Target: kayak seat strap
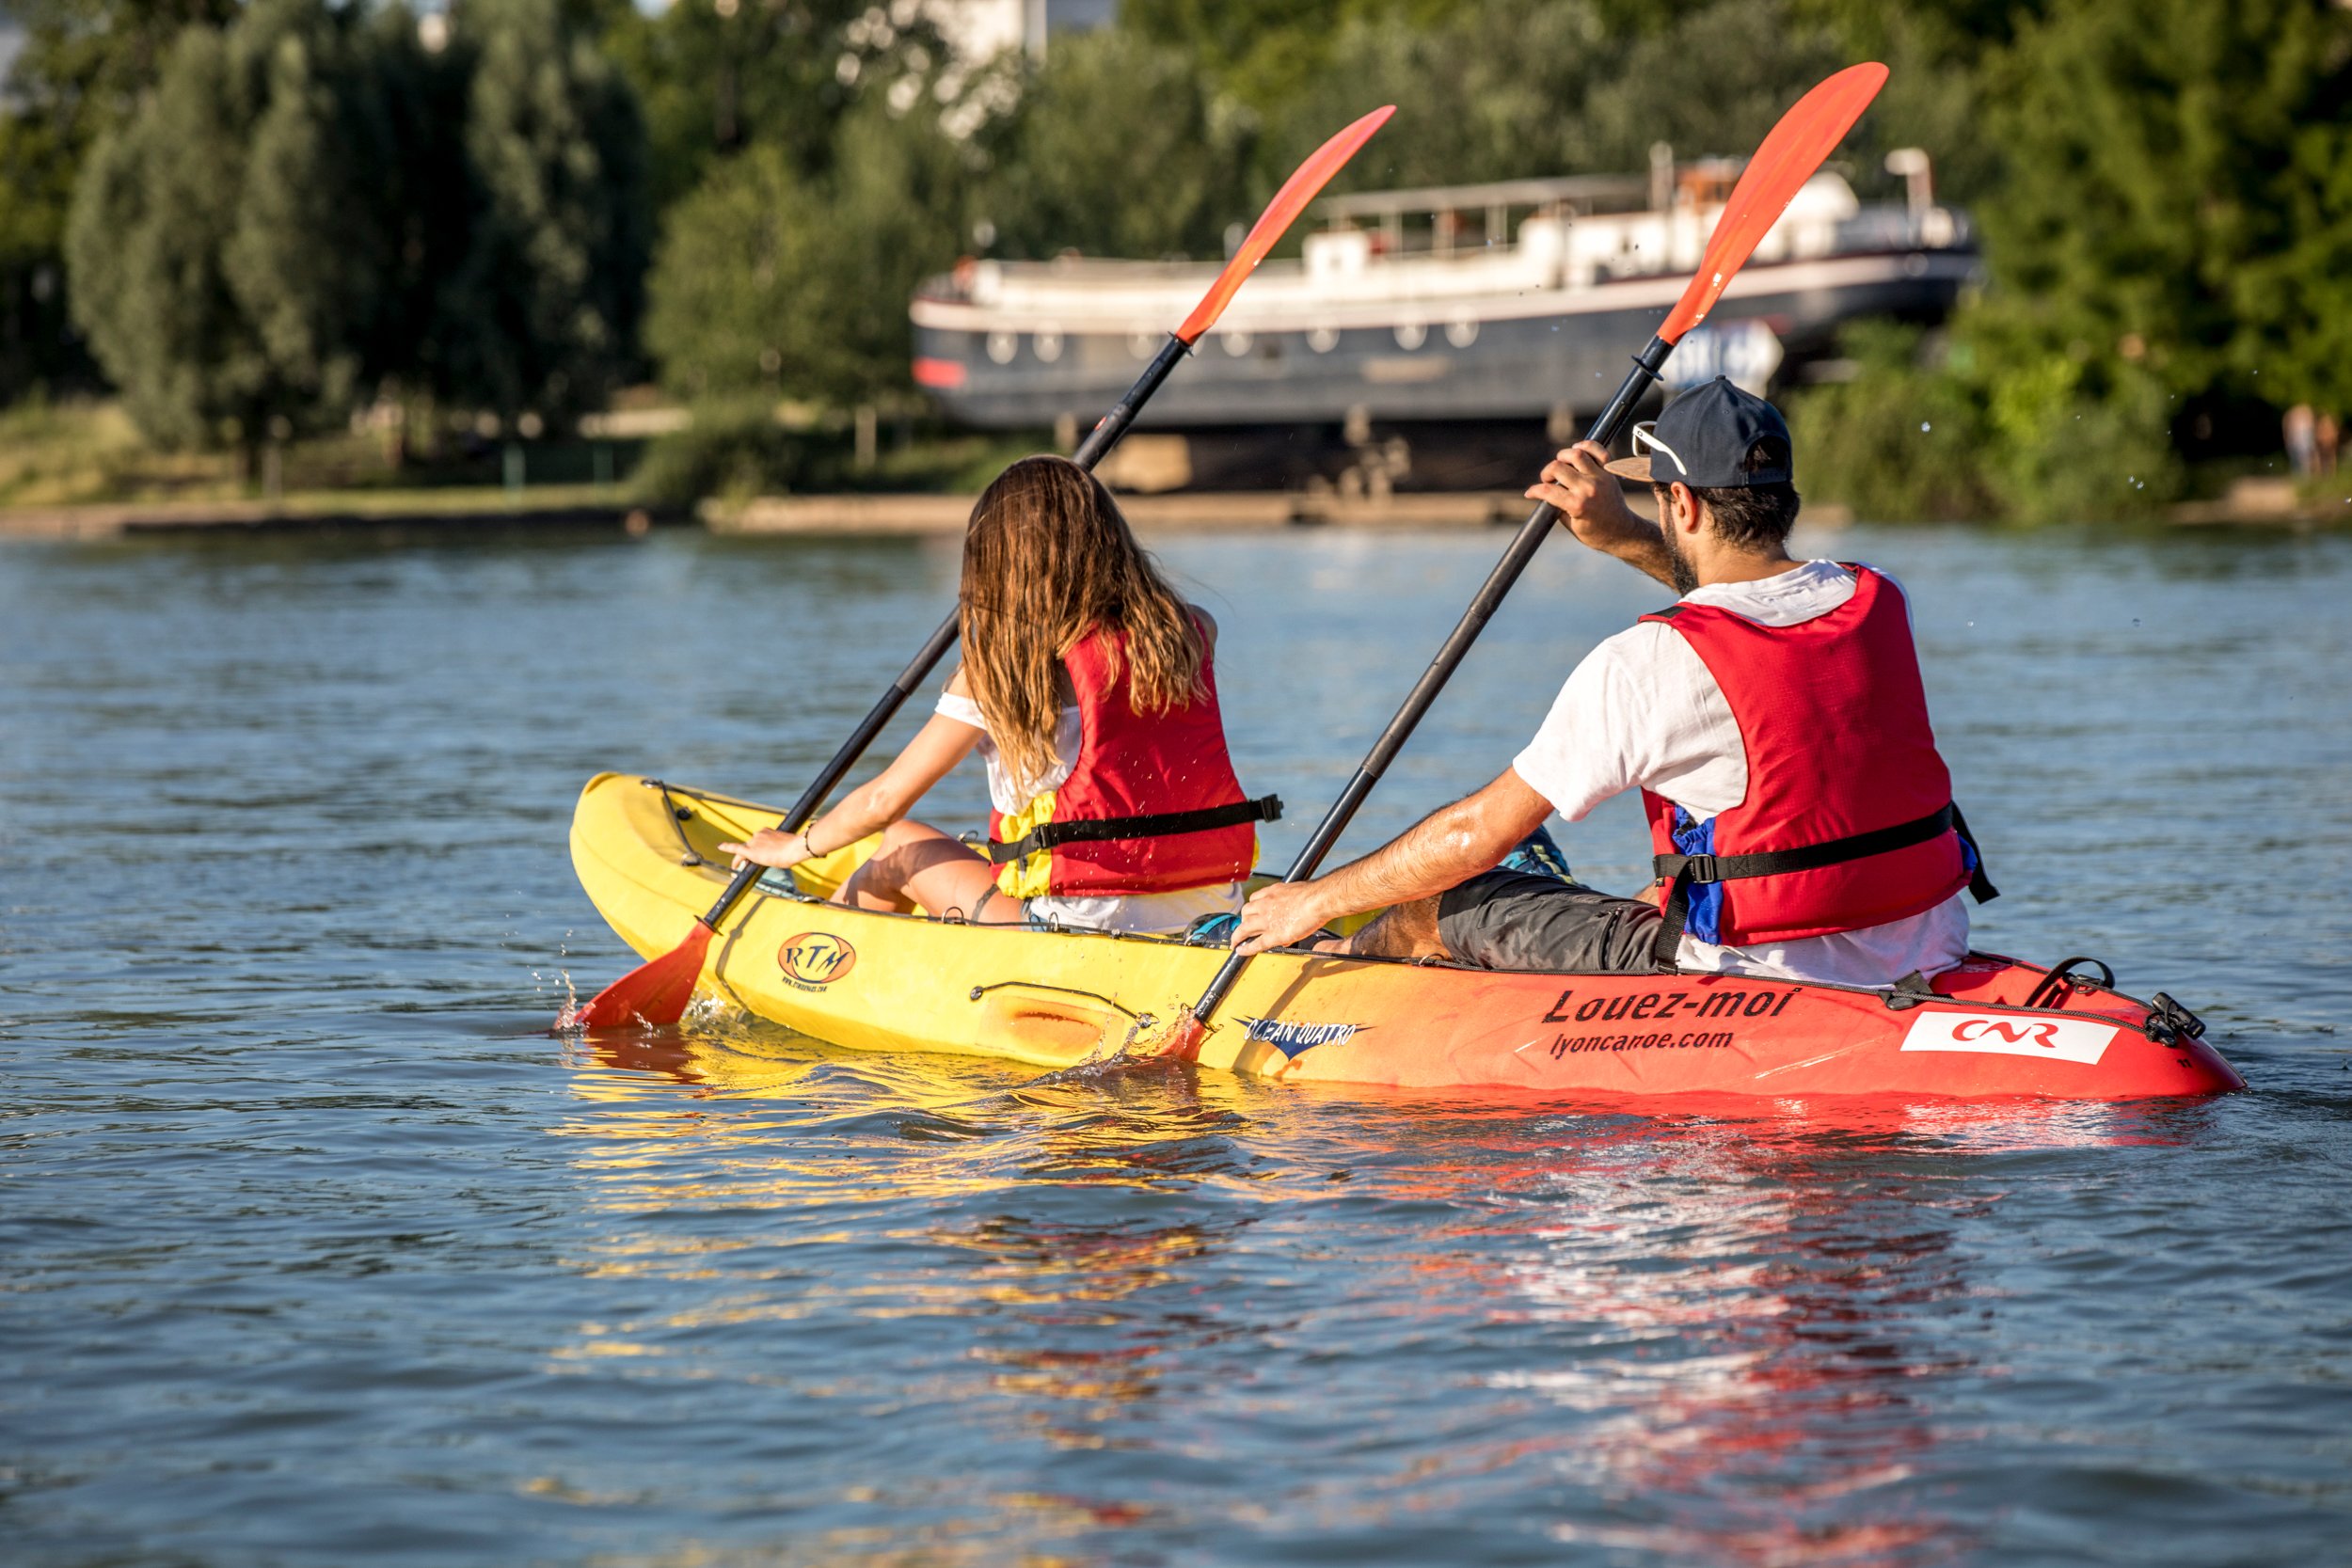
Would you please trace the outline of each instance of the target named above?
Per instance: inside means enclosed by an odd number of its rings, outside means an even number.
[[[1692,886],[1820,869],[1928,842],[1949,831],[1957,832],[1969,849],[1974,864],[1969,886],[1977,903],[1998,895],[1984,870],[1982,860],[1956,805],[1948,802],[1934,813],[1913,821],[1790,849],[1731,856],[1663,854],[1653,856],[1654,876],[1671,883],[1653,946],[1653,961],[1659,973],[1675,973],[1680,942],[1687,923]]]
[[[1042,823],[1017,840],[978,846],[992,863],[1002,864],[1064,845],[1162,837],[1207,831],[1258,821],[1272,821],[1280,818],[1284,807],[1277,795],[1187,812]]]

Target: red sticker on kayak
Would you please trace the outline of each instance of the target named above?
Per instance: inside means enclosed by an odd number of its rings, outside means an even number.
[[[856,953],[851,943],[831,933],[809,931],[788,938],[778,950],[777,961],[784,979],[802,990],[818,990],[846,976],[856,965]]]

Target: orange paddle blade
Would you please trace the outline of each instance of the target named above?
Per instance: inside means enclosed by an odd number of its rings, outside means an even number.
[[[1695,277],[1658,335],[1669,343],[1677,342],[1706,317],[1727,284],[1797,194],[1879,92],[1889,73],[1886,66],[1873,62],[1848,67],[1817,86],[1781,119],[1746,166],[1711,236]]]
[[[607,1029],[642,1024],[662,1026],[676,1023],[691,1002],[712,935],[710,927],[697,921],[676,948],[622,976],[584,1005],[559,1017],[557,1029]]]
[[[1329,139],[1302,164],[1283,184],[1202,300],[1176,331],[1174,336],[1190,346],[1217,320],[1235,293],[1323,187],[1395,111],[1390,104],[1366,115]]]
[[[1131,1030],[1120,1054],[1132,1060],[1197,1062],[1207,1031],[1191,1007],[1185,1007],[1165,1023],[1147,1026],[1140,1024]]]

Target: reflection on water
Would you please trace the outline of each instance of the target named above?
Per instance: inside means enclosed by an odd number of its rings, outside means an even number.
[[[280,541],[0,551],[0,1556],[10,1568],[494,1565],[1509,1563],[1857,1565],[2342,1562],[2352,1529],[2352,1086],[2338,1026],[2352,1005],[2352,623],[2339,613],[2352,541],[1854,531],[1828,547],[1890,567],[1913,589],[1940,736],[2008,895],[1982,912],[1984,944],[2043,958],[2090,951],[2211,1019],[2253,1090],[2199,1106],[1901,1106],[1679,1101],[1646,1114],[1273,1085],[1160,1065],[1042,1077],[981,1062],[855,1057],[720,1010],[668,1035],[583,1045],[543,1036],[566,974],[601,984],[628,962],[569,876],[562,825],[582,778],[612,765],[774,798],[818,768],[952,594],[952,555],[909,543],[456,539],[412,550]],[[1167,541],[1162,554],[1225,626],[1228,716],[1243,776],[1295,800],[1328,799],[1492,561],[1492,539],[1302,534]],[[1541,556],[1366,812],[1356,843],[1486,780],[1532,729],[1575,653],[1656,602],[1610,563],[1561,549]],[[1562,832],[1579,869],[1613,885],[1641,875],[1643,834],[1629,804]],[[940,813],[977,817],[977,783],[951,780]],[[1279,863],[1312,817],[1268,834]]]
[[[1563,1523],[1561,1540],[1642,1546],[1712,1561],[1748,1563],[1931,1560],[1957,1554],[1961,1533],[1899,1487],[1928,1463],[1936,1438],[1917,1388],[1967,1369],[1969,1356],[1929,1332],[1967,1292],[1939,1206],[1882,1180],[1858,1185],[1841,1178],[1854,1148],[1825,1150],[1802,1130],[1774,1125],[1765,1130],[1682,1126],[1665,1140],[1619,1129],[1571,1173],[1551,1173],[1545,1189],[1574,1215],[1542,1229],[1543,1252],[1509,1271],[1535,1316],[1565,1328],[1583,1354],[1565,1367],[1503,1374],[1498,1386],[1529,1389],[1578,1414],[1593,1440],[1579,1446],[1619,1493],[1703,1498],[1702,1506],[1632,1527]],[[1671,1199],[1625,1196],[1654,1186],[1672,1192]]]
[[[723,1281],[712,1308],[626,1325],[584,1324],[569,1355],[660,1357],[676,1339],[724,1323],[917,1322],[967,1365],[898,1392],[958,1429],[996,1411],[1040,1453],[1126,1453],[1136,1462],[1110,1490],[999,1493],[991,1530],[1025,1544],[1165,1526],[1189,1460],[1266,1478],[1260,1502],[1234,1505],[1259,1529],[1304,1519],[1372,1530],[1429,1514],[1531,1513],[1556,1546],[1713,1564],[1939,1563],[1969,1558],[1984,1534],[1980,1508],[1954,1513],[1937,1475],[1953,1428],[1938,1412],[1956,1385],[2002,1375],[1979,1362],[1991,1299],[1963,1232],[1999,1228],[2006,1193],[1974,1168],[1981,1160],[2177,1148],[2199,1132],[2203,1107],[1718,1103],[1650,1116],[1422,1101],[1342,1107],[1247,1080],[1165,1065],[1028,1079],[967,1063],[909,1065],[840,1053],[738,1015],[656,1035],[573,1046],[574,1104],[558,1126],[612,1230],[586,1267],[674,1281]],[[1283,1464],[1280,1435],[1360,1450],[1360,1469],[1333,1485]],[[782,1372],[777,1386],[816,1400],[873,1398],[873,1385]],[[1215,1194],[1172,1220],[1103,1196]],[[1334,1300],[1321,1266],[1345,1246],[1357,1278]],[[848,1276],[804,1255],[853,1245],[864,1265]],[[1399,1433],[1403,1389],[1445,1386]],[[1218,1418],[1239,1409],[1258,1431],[1240,1456]],[[867,1541],[854,1528],[825,1539],[853,1560]]]

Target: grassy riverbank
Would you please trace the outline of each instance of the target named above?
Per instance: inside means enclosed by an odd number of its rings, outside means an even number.
[[[429,458],[405,457],[383,432],[353,432],[286,441],[249,457],[234,451],[186,451],[157,447],[143,440],[119,404],[110,400],[49,401],[36,396],[0,413],[0,507],[45,509],[69,506],[168,504],[215,505],[266,500],[295,509],[331,499],[336,506],[400,504],[427,510],[469,507],[510,490],[507,450],[497,443],[448,435]],[[519,487],[536,502],[549,490],[592,491],[614,499],[624,499],[644,442],[619,439],[530,442],[519,446]]]
[[[976,433],[906,420],[877,422],[863,451],[854,423],[759,405],[703,407],[687,423],[648,435],[605,435],[516,443],[514,470],[504,444],[450,435],[431,459],[403,458],[382,433],[347,433],[284,443],[278,452],[276,489],[233,453],[169,451],[146,445],[116,403],[31,401],[0,413],[0,535],[86,538],[167,526],[275,527],[389,523],[461,526],[512,519],[701,517],[718,527],[753,531],[931,531],[943,526],[937,501],[974,494],[1015,457],[1053,445],[1049,432]],[[2167,504],[2133,514],[2177,522],[2340,526],[2352,520],[2341,480],[2289,481],[2281,460],[2258,472],[2244,461],[2188,468]],[[1136,502],[1164,526],[1198,509],[1200,526],[1269,526],[1280,522],[1486,521],[1495,497],[1422,495],[1412,505],[1346,509],[1331,499],[1266,491],[1216,496],[1181,492]],[[1875,467],[1855,468],[1851,440],[1830,443],[1805,478],[1808,505],[1815,515],[1897,516]]]
[[[415,455],[383,431],[349,432],[286,441],[272,455],[266,447],[255,462],[232,451],[172,451],[145,443],[119,404],[110,400],[51,401],[37,397],[0,411],[0,509],[48,511],[80,507],[225,507],[262,502],[288,513],[467,513],[503,507],[537,510],[603,504],[686,512],[703,500],[780,494],[972,493],[1013,458],[1050,444],[1048,433],[981,434],[940,429],[907,420],[879,424],[863,451],[853,421],[823,419],[765,405],[703,408],[685,426],[648,436],[589,434],[508,444],[466,433],[441,432],[429,455]]]

